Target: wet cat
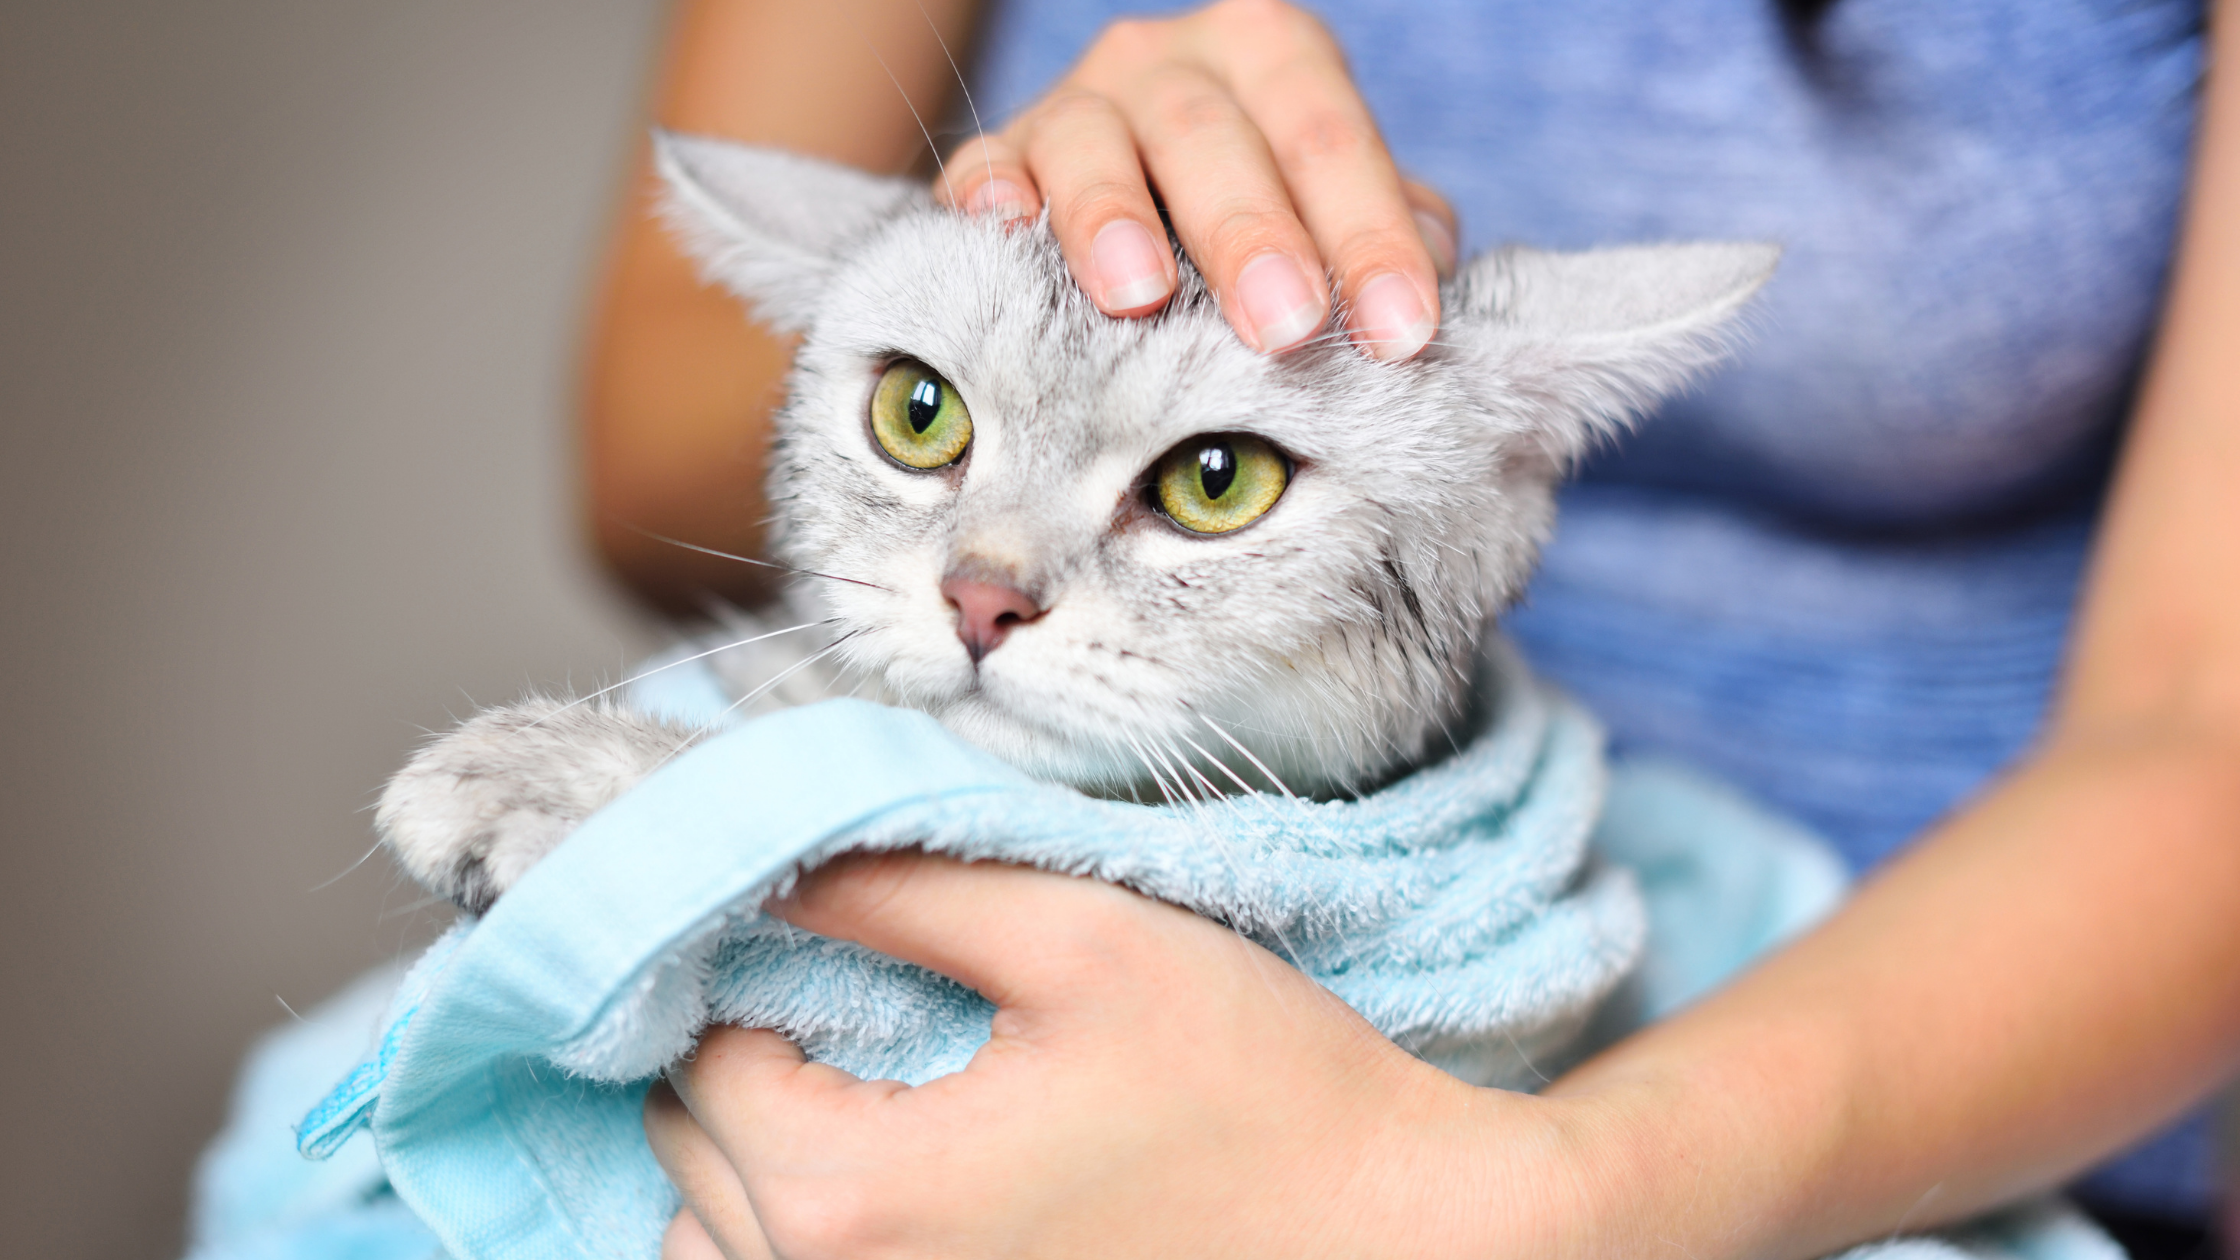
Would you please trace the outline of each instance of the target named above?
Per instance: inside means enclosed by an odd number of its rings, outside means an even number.
[[[1433,759],[1470,707],[1477,662],[1495,615],[1518,593],[1553,522],[1553,484],[1580,454],[1716,359],[1740,309],[1771,274],[1779,251],[1759,244],[1650,245],[1561,254],[1510,247],[1466,262],[1443,290],[1443,330],[1414,361],[1381,364],[1355,350],[1340,328],[1276,358],[1244,347],[1189,264],[1167,308],[1140,321],[1104,317],[1073,284],[1047,225],[1005,225],[938,209],[919,186],[767,149],[667,135],[657,145],[673,224],[708,276],[744,297],[766,325],[804,335],[776,427],[769,478],[774,554],[801,573],[775,622],[741,619],[738,645],[712,656],[744,712],[847,692],[926,711],[960,736],[1039,776],[1105,794],[1263,789],[1346,795]],[[585,817],[702,734],[604,703],[534,700],[481,713],[420,751],[386,788],[376,823],[415,877],[471,911],[484,908]]]

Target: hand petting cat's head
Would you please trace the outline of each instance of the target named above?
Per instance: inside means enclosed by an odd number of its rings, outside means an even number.
[[[1212,790],[1279,777],[1297,791],[1356,790],[1432,757],[1466,709],[1490,619],[1518,593],[1552,524],[1552,484],[1577,456],[1718,357],[1721,333],[1771,272],[1779,251],[1762,245],[1668,245],[1558,254],[1503,249],[1465,264],[1443,292],[1444,325],[1436,341],[1409,363],[1373,362],[1337,332],[1276,358],[1243,346],[1187,263],[1175,299],[1149,319],[1106,318],[1074,285],[1047,225],[1002,224],[939,209],[919,187],[780,152],[676,135],[656,140],[673,222],[710,277],[745,297],[767,324],[803,335],[770,463],[775,547],[789,564],[843,578],[818,592],[846,641],[839,650],[885,699],[926,710],[961,735],[1033,773],[1100,791],[1213,772]]]

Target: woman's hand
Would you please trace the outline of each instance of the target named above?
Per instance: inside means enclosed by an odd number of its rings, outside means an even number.
[[[1439,319],[1437,276],[1455,264],[1454,215],[1434,192],[1399,175],[1334,41],[1313,17],[1279,0],[1223,0],[1180,17],[1118,22],[1105,29],[1063,81],[999,133],[968,142],[949,159],[937,194],[971,212],[1030,217],[1047,201],[1054,230],[1078,284],[1108,314],[1131,317],[1156,311],[1172,295],[1178,275],[1151,189],[1155,184],[1178,236],[1245,342],[1271,354],[1295,346],[1325,326],[1334,276],[1354,342],[1379,359],[1409,359],[1435,334]]]
[[[1466,1086],[1402,1052],[1332,995],[1274,956],[1210,921],[1108,885],[1017,868],[900,854],[847,861],[817,873],[781,911],[794,924],[926,965],[982,992],[998,1006],[992,1038],[964,1071],[917,1087],[865,1081],[805,1060],[793,1045],[771,1032],[719,1028],[647,1103],[646,1126],[656,1154],[687,1198],[663,1253],[672,1260],[894,1256],[1324,1256],[1570,1253],[1535,1226],[1610,1218],[1584,1209],[1570,1117],[1563,1104]]]

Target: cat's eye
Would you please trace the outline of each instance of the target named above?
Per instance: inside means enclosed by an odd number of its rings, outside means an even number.
[[[934,371],[916,360],[902,359],[887,367],[874,390],[869,425],[879,446],[894,460],[912,469],[933,470],[953,463],[963,455],[972,440],[972,420],[956,388]]]
[[[1291,471],[1285,457],[1267,442],[1244,434],[1213,434],[1187,440],[1162,457],[1156,469],[1152,491],[1158,507],[1179,526],[1196,534],[1218,534],[1236,530],[1265,514],[1283,494]]]

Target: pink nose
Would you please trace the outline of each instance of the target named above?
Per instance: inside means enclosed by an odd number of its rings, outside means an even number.
[[[958,610],[957,633],[975,664],[998,646],[1014,626],[1035,620],[1045,611],[1026,594],[1008,585],[953,575],[944,580],[940,589],[943,597]]]

